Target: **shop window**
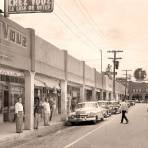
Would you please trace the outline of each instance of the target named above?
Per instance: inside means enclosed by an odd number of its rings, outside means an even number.
[[[9,80],[9,76],[6,76],[6,82],[7,82],[11,81]]]
[[[46,87],[43,87],[43,93],[46,93],[46,89],[47,91]]]
[[[4,107],[7,107],[9,104],[9,95],[8,91],[4,91]]]
[[[5,75],[1,75],[1,81],[6,81],[6,76]]]
[[[13,77],[10,77],[10,82],[13,82]]]

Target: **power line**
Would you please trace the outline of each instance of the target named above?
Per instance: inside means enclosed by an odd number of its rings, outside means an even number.
[[[125,71],[126,80],[125,87],[125,98],[127,94],[127,87],[128,83],[127,85],[128,81],[127,83],[128,79],[128,72],[132,71],[133,70],[129,70],[125,69],[127,70],[123,70],[121,71]]]
[[[55,14],[55,15],[66,28],[71,31],[72,35],[73,34],[80,39],[80,36],[72,30],[69,26],[70,25],[67,25],[64,21],[59,15],[54,12],[52,13]],[[81,40],[85,46],[87,45],[92,48],[92,46],[89,45],[88,42],[86,42],[82,40]],[[95,47],[93,47],[93,48],[94,48]]]
[[[78,4],[76,0],[74,0],[75,3],[79,9],[81,13],[88,21],[91,27],[94,31],[99,37],[100,38],[101,38],[100,33],[99,35],[98,30],[103,36],[103,41],[104,39],[105,38],[103,32],[96,26],[98,26],[94,20],[89,13],[87,9],[84,5],[80,0],[78,0],[80,5],[80,7]]]
[[[101,30],[96,26],[98,26],[94,20],[89,13],[87,9],[84,5],[80,0],[78,0],[81,6],[85,11],[89,18],[92,23],[92,25],[96,28],[94,28],[97,32],[98,30],[104,37],[104,35]],[[98,35],[99,36],[101,35],[96,32]],[[96,29],[97,27],[97,30]]]
[[[85,38],[87,39],[85,40],[89,40],[94,47],[97,48],[98,48],[93,41],[89,38],[88,37],[85,33],[80,30],[79,26],[75,23],[74,22],[69,16],[66,12],[66,11],[61,8],[58,3],[55,3],[58,8],[62,11],[65,17],[67,17],[70,22],[74,25],[77,30],[79,30],[79,33]]]

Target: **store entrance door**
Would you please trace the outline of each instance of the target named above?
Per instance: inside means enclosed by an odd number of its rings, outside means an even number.
[[[3,115],[4,119],[4,122],[9,121],[9,91],[8,90],[4,90],[4,117]]]

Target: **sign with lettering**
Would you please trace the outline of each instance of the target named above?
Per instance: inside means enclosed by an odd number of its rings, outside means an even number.
[[[53,0],[8,0],[7,5],[4,6],[8,9],[8,14],[12,14],[25,13],[31,13],[42,12],[40,13],[52,12],[53,10],[53,2],[54,4]]]
[[[10,69],[3,68],[1,67],[0,71],[0,75],[5,75],[12,76],[23,77],[24,76],[23,72],[17,71]]]
[[[27,39],[26,35],[20,32],[11,26],[9,25],[5,22],[0,20],[0,22],[2,25],[2,30],[4,39],[8,41],[12,42],[23,47],[26,47],[27,45]]]

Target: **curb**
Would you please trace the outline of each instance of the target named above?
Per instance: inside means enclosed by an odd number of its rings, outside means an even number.
[[[54,133],[59,130],[63,128],[64,128],[64,122],[59,122],[55,123],[49,126],[40,126],[38,130],[24,130],[23,133],[19,134],[18,133],[14,133],[9,135],[4,136],[6,137],[0,138],[0,146],[7,144],[10,144],[15,142],[22,141],[20,140],[25,141],[30,140],[36,137],[40,137],[45,136],[49,134]]]

